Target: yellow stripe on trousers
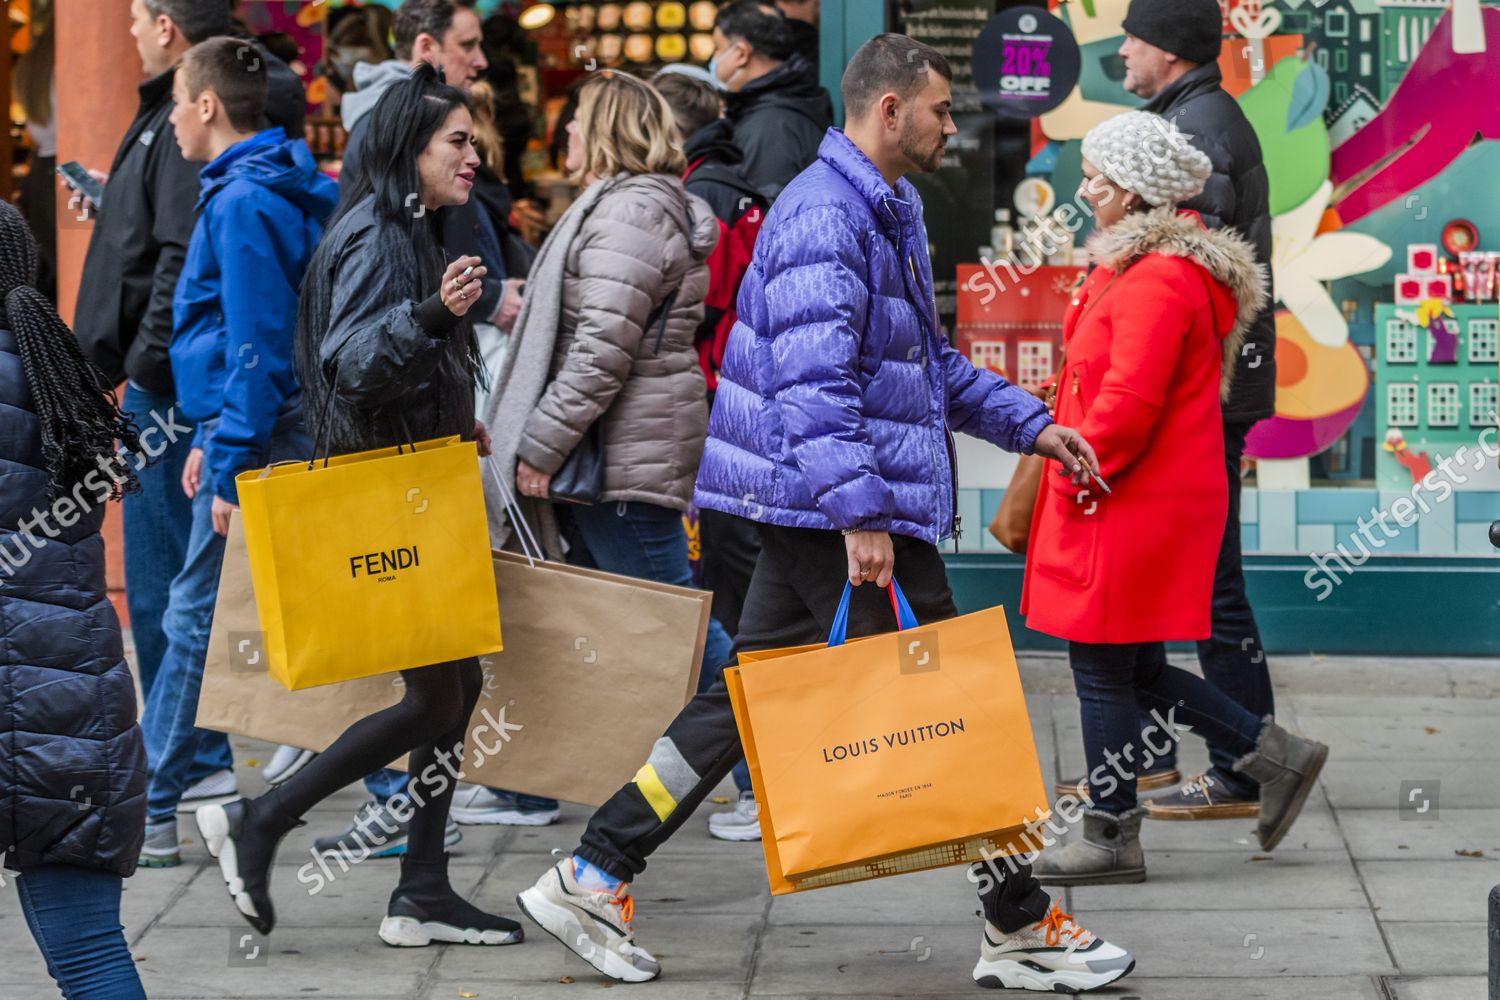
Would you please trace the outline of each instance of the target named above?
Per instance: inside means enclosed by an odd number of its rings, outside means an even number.
[[[647,763],[638,771],[633,780],[661,822],[665,822],[675,809],[677,802],[668,791],[651,764]]]

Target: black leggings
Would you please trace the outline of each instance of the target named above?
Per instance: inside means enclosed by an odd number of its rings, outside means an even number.
[[[419,861],[438,861],[444,856],[444,832],[457,774],[462,767],[465,731],[482,689],[482,671],[477,658],[467,659],[401,671],[406,690],[401,702],[352,724],[330,747],[291,778],[266,794],[288,825],[338,790],[410,752],[408,794],[415,808],[409,825],[407,857]]]

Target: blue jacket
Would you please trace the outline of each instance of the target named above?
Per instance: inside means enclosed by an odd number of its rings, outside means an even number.
[[[936,543],[952,533],[955,522],[955,469],[947,429],[966,432],[1015,452],[1028,453],[1050,419],[1042,402],[991,372],[978,370],[948,343],[938,327],[920,196],[905,178],[892,190],[869,159],[838,129],[827,131],[817,160],[781,192],[762,229],[738,299],[739,321],[730,336],[696,489],[696,505],[778,525],[810,528],[883,530]]]
[[[174,301],[174,334],[170,355],[181,415],[201,425],[196,445],[205,451],[203,487],[223,499],[237,504],[234,475],[265,464],[277,416],[301,404],[291,361],[300,287],[305,270],[338,197],[337,184],[320,173],[303,139],[288,140],[281,128],[272,128],[234,145],[202,169],[197,219]]]
[[[124,656],[120,624],[105,585],[105,546],[100,532],[108,486],[100,474],[91,470],[80,485],[48,503],[48,474],[35,405],[14,336],[0,318],[0,564],[0,851],[9,870],[44,864],[69,865],[130,875],[136,866],[145,826],[146,755],[139,725],[134,681]]]

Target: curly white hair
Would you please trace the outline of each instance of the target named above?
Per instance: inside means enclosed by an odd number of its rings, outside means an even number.
[[[1168,119],[1146,111],[1131,111],[1106,120],[1089,131],[1082,141],[1082,156],[1118,186],[1141,196],[1152,206],[1182,203],[1201,193],[1213,169],[1209,157],[1191,144],[1187,135]]]

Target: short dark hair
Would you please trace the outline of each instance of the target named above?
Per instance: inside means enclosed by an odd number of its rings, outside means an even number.
[[[951,67],[943,55],[929,45],[900,34],[884,33],[872,38],[861,46],[849,61],[841,81],[841,93],[847,117],[860,118],[881,95],[894,92],[904,100],[909,100],[928,84],[928,71],[934,71],[951,83],[953,76]]]
[[[218,98],[232,127],[241,132],[259,132],[267,102],[268,84],[264,53],[259,50],[253,40],[219,36],[196,44],[182,56],[177,72],[181,75],[189,98],[195,100],[206,91],[212,91]]]
[[[733,0],[718,11],[715,25],[726,37],[746,41],[754,53],[774,61],[785,61],[795,52],[795,46],[785,17],[770,0]]]
[[[228,35],[231,30],[230,3],[225,0],[144,0],[145,8],[152,17],[167,16],[190,44],[195,45],[215,36]]]
[[[393,15],[392,27],[395,43],[394,50],[397,60],[411,61],[416,40],[422,34],[427,34],[441,42],[451,28],[457,12],[460,8],[472,8],[474,0],[405,0]]]
[[[682,73],[672,72],[659,72],[651,81],[670,106],[678,128],[684,140],[711,124],[722,116],[723,102],[718,92],[708,84]]]

